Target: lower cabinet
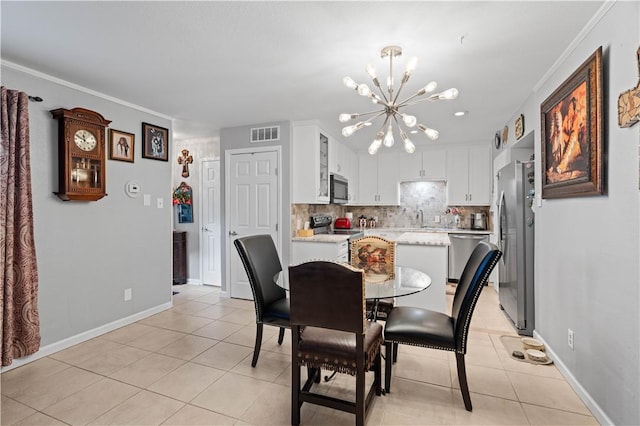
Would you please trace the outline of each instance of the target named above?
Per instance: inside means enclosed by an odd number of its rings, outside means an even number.
[[[312,241],[292,241],[291,264],[297,264],[313,260],[330,260],[344,262],[348,262],[348,258],[349,244],[348,240],[336,242]]]
[[[446,313],[446,289],[448,265],[448,246],[409,244],[398,243],[396,246],[396,261],[399,265],[409,267],[423,272],[429,275],[432,281],[430,286],[425,290],[415,294],[396,298],[396,306],[414,306],[441,312]]]
[[[185,284],[187,281],[187,245],[186,232],[179,232],[173,231],[173,284]]]

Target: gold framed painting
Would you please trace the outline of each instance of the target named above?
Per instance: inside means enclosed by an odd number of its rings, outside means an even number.
[[[602,47],[599,47],[585,62],[541,104],[542,156],[542,198],[563,198],[603,194],[603,149],[604,145],[603,114]]]

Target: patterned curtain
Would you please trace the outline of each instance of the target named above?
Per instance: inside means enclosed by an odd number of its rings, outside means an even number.
[[[37,306],[38,276],[33,229],[33,219],[29,141],[28,94],[1,87],[1,98],[0,185],[0,275],[2,286],[0,290],[0,312],[2,319],[2,326],[0,330],[2,366],[10,365],[14,359],[35,353],[40,347],[40,324]]]

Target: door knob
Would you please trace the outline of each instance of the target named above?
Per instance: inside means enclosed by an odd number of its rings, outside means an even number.
[[[229,236],[236,236],[238,235],[236,231],[229,231]]]

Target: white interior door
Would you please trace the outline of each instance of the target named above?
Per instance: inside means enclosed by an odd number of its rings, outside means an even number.
[[[202,163],[202,209],[201,258],[200,264],[202,268],[201,276],[203,284],[210,285],[221,286],[222,282],[221,277],[221,209],[220,186],[221,182],[220,177],[220,160],[204,160]]]
[[[277,173],[278,165],[278,151],[263,151],[258,152],[230,154],[227,158],[226,166],[227,186],[226,202],[227,210],[226,220],[227,232],[227,249],[229,286],[230,296],[234,298],[253,299],[252,294],[246,273],[233,242],[237,238],[249,235],[264,234],[270,234],[279,249],[278,224],[279,186]]]

